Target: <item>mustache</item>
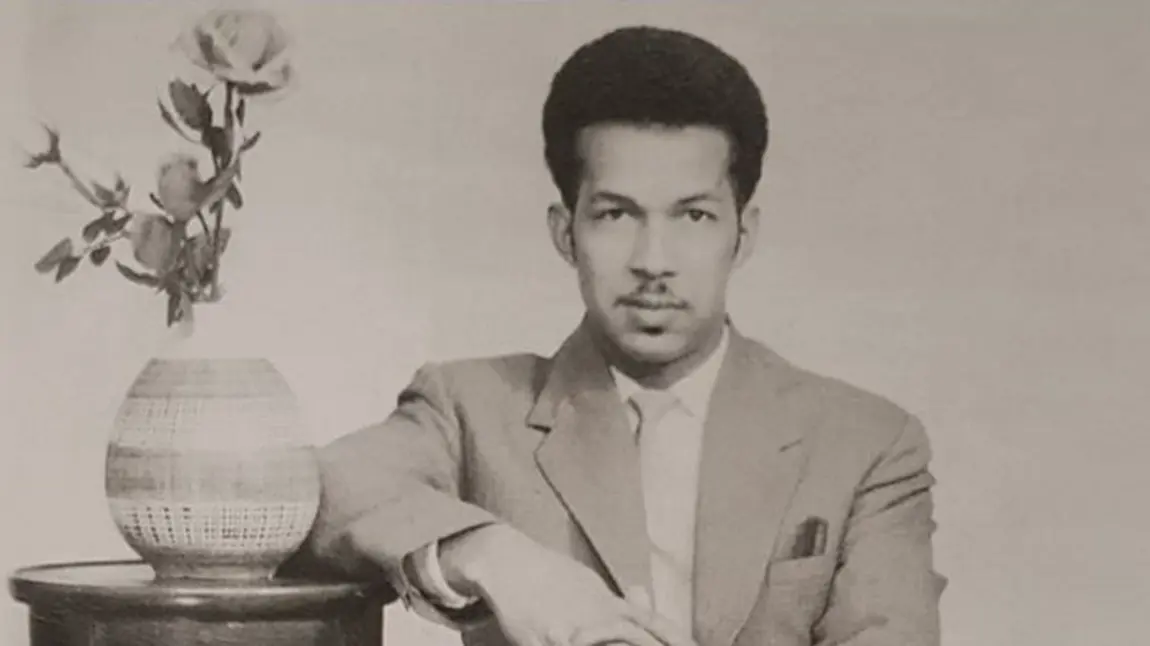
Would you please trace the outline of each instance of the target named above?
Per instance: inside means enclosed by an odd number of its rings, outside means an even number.
[[[619,297],[616,301],[616,305],[634,307],[646,309],[685,309],[689,306],[687,302],[675,296],[666,285],[645,285],[630,294]]]

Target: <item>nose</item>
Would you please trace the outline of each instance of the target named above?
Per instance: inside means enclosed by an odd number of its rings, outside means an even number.
[[[673,273],[668,252],[668,232],[661,221],[651,218],[644,218],[639,225],[633,245],[629,265],[632,272],[644,278],[656,278],[665,277]]]

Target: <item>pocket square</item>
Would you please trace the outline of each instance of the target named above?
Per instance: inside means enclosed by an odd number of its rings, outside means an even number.
[[[824,555],[826,550],[828,524],[826,520],[816,516],[811,516],[798,525],[790,556],[793,560]]]

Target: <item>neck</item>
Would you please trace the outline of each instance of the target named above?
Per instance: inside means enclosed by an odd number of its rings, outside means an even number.
[[[636,359],[628,355],[599,330],[593,329],[592,337],[609,364],[613,366],[644,387],[654,389],[666,389],[692,372],[708,360],[720,345],[726,322],[721,318],[719,324],[713,325],[702,341],[680,356],[667,362],[652,362]]]

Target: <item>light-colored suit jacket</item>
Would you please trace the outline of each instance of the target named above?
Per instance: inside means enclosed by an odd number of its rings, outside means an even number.
[[[694,634],[700,646],[786,646],[842,644],[852,646],[937,646],[940,642],[938,604],[947,580],[934,571],[931,542],[933,530],[929,442],[919,421],[888,401],[840,382],[799,369],[759,343],[741,335],[733,326],[705,425],[697,513]],[[431,612],[404,577],[404,557],[430,542],[487,522],[507,522],[545,545],[589,565],[615,593],[648,583],[649,560],[637,449],[607,366],[582,324],[550,358],[526,354],[424,365],[399,397],[396,409],[385,421],[339,438],[321,451],[324,492],[319,516],[303,551],[350,576],[385,576],[401,597],[422,612]],[[492,617],[482,614],[458,623],[466,646],[505,646],[507,642]],[[819,554],[793,557],[797,529],[809,516],[826,520],[826,550]]]

